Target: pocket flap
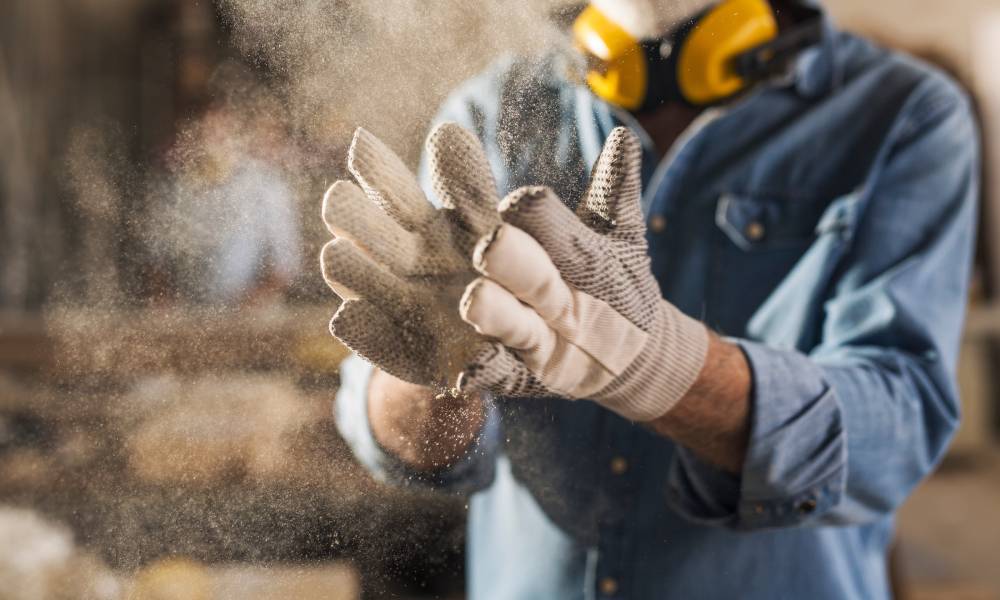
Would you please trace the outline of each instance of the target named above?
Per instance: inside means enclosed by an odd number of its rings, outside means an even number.
[[[853,192],[829,202],[804,198],[784,198],[772,196],[726,193],[719,198],[716,210],[716,224],[736,246],[745,251],[778,249],[795,247],[812,242],[819,236],[833,232],[843,235],[853,231],[861,196],[860,192]]]
[[[861,204],[862,191],[860,189],[835,199],[829,204],[816,225],[815,232],[817,236],[832,233],[839,235],[846,239],[852,235],[856,227]]]

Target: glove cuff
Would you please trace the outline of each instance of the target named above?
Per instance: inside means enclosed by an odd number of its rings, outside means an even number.
[[[697,379],[705,363],[708,346],[708,331],[702,323],[687,316],[664,299],[660,304],[654,327],[644,348],[633,362],[620,377],[595,395],[594,399],[607,408],[633,421],[647,421],[655,419],[669,412],[686,394]]]

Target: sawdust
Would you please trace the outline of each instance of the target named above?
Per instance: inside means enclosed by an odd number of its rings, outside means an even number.
[[[565,44],[565,36],[546,16],[559,3],[548,0],[500,0],[487,2],[396,0],[353,2],[330,0],[297,0],[292,7],[263,0],[222,0],[222,4],[235,29],[237,42],[244,52],[277,71],[284,80],[292,122],[311,137],[345,148],[355,127],[363,126],[413,162],[419,150],[430,119],[448,92],[461,81],[477,73],[491,61],[504,54],[533,55]]]
[[[320,417],[290,381],[263,376],[237,374],[228,375],[211,375],[181,380],[175,377],[161,376],[140,382],[122,402],[126,418],[139,420],[126,441],[130,466],[142,481],[160,484],[212,484],[234,471],[256,479],[280,480],[295,458],[288,444],[300,430]]]
[[[71,527],[77,536],[26,511],[0,513],[0,590],[17,558],[3,528],[14,521],[57,550],[49,563],[40,550],[37,569],[17,575],[62,586],[62,573],[82,555],[77,580],[94,582],[96,592],[80,592],[80,598],[121,596],[104,566],[76,543],[87,546],[120,573],[129,573],[160,557],[179,553],[201,561],[246,560],[266,561],[351,555],[367,568],[366,580],[414,565],[425,573],[452,565],[461,542],[460,500],[392,489],[365,476],[334,431],[329,410],[335,388],[335,365],[288,368],[298,354],[314,356],[272,330],[254,340],[238,335],[211,337],[219,324],[245,334],[244,319],[264,320],[259,314],[219,307],[190,337],[182,325],[204,315],[186,303],[200,298],[196,292],[172,298],[190,320],[148,310],[139,285],[121,283],[132,272],[170,266],[182,287],[215,266],[208,256],[221,235],[240,235],[261,225],[242,204],[203,193],[252,160],[266,165],[257,176],[288,186],[302,239],[297,248],[304,267],[297,277],[323,287],[314,259],[326,235],[318,214],[322,191],[344,174],[346,150],[355,127],[365,126],[415,165],[430,120],[451,88],[501,56],[543,54],[565,44],[564,33],[546,17],[557,2],[522,0],[488,2],[395,0],[352,2],[341,0],[220,0],[218,4],[238,49],[253,70],[228,61],[215,70],[210,108],[179,124],[175,143],[163,162],[136,163],[122,124],[94,121],[75,127],[54,172],[68,194],[81,250],[65,268],[47,311],[57,361],[45,371],[48,380],[19,387],[0,403],[1,416],[33,414],[29,427],[3,455],[4,500],[30,505]],[[62,598],[58,592],[25,588],[30,598]],[[325,320],[309,316],[307,326],[326,337]]]
[[[101,561],[75,544],[71,533],[63,526],[50,522],[32,510],[0,506],[0,596],[7,600],[110,600],[120,597],[120,583]]]

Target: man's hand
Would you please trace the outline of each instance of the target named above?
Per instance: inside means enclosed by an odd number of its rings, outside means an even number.
[[[461,458],[482,428],[485,412],[481,396],[439,392],[403,381],[377,369],[372,376],[369,388],[369,421],[375,437],[382,446],[417,470],[427,471],[450,467]]]
[[[709,335],[706,328],[665,301],[650,270],[640,206],[639,145],[635,136],[622,127],[611,133],[595,168],[589,188],[574,214],[547,188],[525,188],[510,194],[497,211],[493,180],[478,140],[457,126],[445,125],[432,132],[428,142],[435,187],[445,208],[433,210],[400,160],[366,131],[359,130],[352,145],[348,166],[364,190],[344,181],[333,185],[324,201],[324,220],[337,238],[323,249],[323,272],[328,283],[345,301],[331,323],[332,332],[350,347],[394,377],[377,371],[369,391],[369,417],[378,441],[416,468],[431,469],[450,465],[466,450],[483,423],[481,390],[508,396],[553,396],[589,398],[690,448],[711,463],[738,472],[745,451],[749,417],[749,368],[739,348]],[[458,372],[461,393],[444,393]]]
[[[383,370],[409,382],[437,388],[450,388],[471,355],[486,342],[458,317],[457,304],[463,288],[475,275],[471,268],[471,253],[476,240],[499,224],[495,184],[481,146],[474,136],[455,124],[443,124],[430,133],[427,144],[434,187],[443,207],[436,210],[427,200],[414,177],[396,155],[367,131],[357,130],[349,152],[348,167],[360,186],[339,180],[328,191],[323,202],[323,219],[335,238],[322,249],[321,262],[325,281],[344,301],[330,323],[331,331],[347,346]]]
[[[612,131],[593,171],[591,183],[575,214],[548,188],[524,188],[509,195],[499,206],[504,223],[478,242],[473,263],[482,276],[468,285],[462,300],[461,315],[480,332],[500,342],[480,353],[462,376],[463,389],[488,389],[502,395],[553,395],[576,399],[592,399],[631,420],[648,421],[666,414],[688,392],[703,368],[708,345],[707,329],[664,300],[649,265],[645,235],[646,228],[640,206],[640,146],[636,136],[623,127]]]

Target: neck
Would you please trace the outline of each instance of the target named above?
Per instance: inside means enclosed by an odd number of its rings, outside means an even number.
[[[669,103],[656,110],[636,116],[636,119],[653,141],[660,156],[664,156],[678,137],[703,110],[676,103]]]

